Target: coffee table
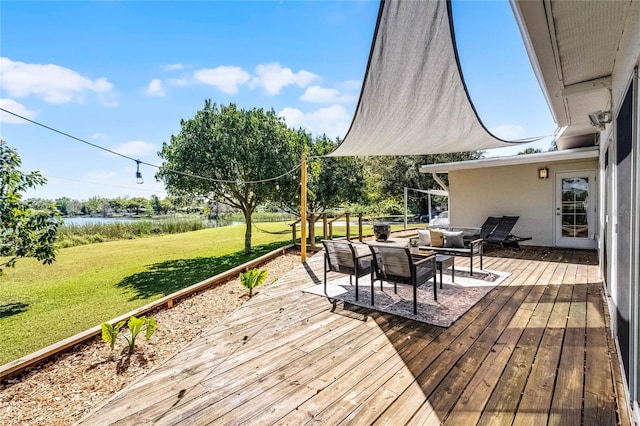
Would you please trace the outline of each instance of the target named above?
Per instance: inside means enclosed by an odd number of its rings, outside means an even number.
[[[442,290],[443,280],[443,270],[451,266],[451,276],[452,282],[454,282],[455,270],[455,260],[454,256],[442,255],[438,254],[436,257],[436,263],[437,269],[440,273],[440,287]]]

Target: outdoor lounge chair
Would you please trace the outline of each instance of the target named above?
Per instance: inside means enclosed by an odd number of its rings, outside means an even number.
[[[519,216],[503,216],[495,228],[484,240],[486,243],[504,246],[511,246],[519,248],[519,242],[533,239],[530,237],[519,237],[511,234],[511,232],[519,218]]]
[[[495,217],[489,216],[485,221],[481,227],[479,232],[473,235],[465,236],[464,237],[465,244],[470,241],[475,240],[479,238],[485,239],[495,230],[501,219],[500,217]]]
[[[373,254],[373,265],[371,281],[372,285],[371,298],[371,304],[374,305],[374,299],[373,284],[375,280],[385,281],[394,283],[394,292],[397,292],[397,284],[405,284],[412,285],[413,289],[413,315],[417,314],[417,287],[433,278],[434,282],[434,300],[437,300],[436,271],[437,273],[436,260],[436,255],[431,255],[426,257],[422,256],[414,258],[411,254],[409,248],[397,246],[384,246],[376,244],[371,244],[370,247]]]
[[[352,284],[352,277],[355,276],[355,299],[358,300],[358,278],[371,273],[372,254],[366,244],[354,244],[345,240],[322,240],[325,250],[324,287],[325,294],[327,290],[327,271],[333,271],[349,275],[350,284]],[[373,290],[373,282],[372,284],[372,292]]]

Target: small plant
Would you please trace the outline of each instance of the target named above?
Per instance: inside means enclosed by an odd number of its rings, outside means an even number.
[[[144,328],[145,330],[146,340],[149,340],[157,328],[155,317],[146,318],[146,316],[139,317],[131,316],[127,323],[129,331],[129,335],[124,337],[128,344],[128,351],[130,354],[134,352],[135,348],[135,342],[138,335]],[[125,321],[121,321],[114,326],[108,323],[102,323],[102,339],[110,345],[112,353],[115,348],[115,344],[121,329],[125,323]]]
[[[115,348],[115,344],[121,328],[125,323],[125,321],[121,321],[115,325],[115,326],[111,324],[106,322],[102,323],[102,338],[105,342],[109,343],[111,350],[111,356],[113,356],[113,352]]]
[[[253,294],[253,289],[258,286],[262,284],[266,279],[268,274],[267,270],[252,269],[246,272],[240,274],[240,280],[242,285],[249,290],[249,297],[251,298]]]

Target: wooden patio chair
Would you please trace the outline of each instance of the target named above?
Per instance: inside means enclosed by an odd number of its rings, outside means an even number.
[[[381,280],[381,287],[383,281],[394,283],[394,292],[397,293],[397,284],[407,284],[413,286],[413,313],[417,315],[417,287],[427,282],[433,277],[434,283],[434,300],[437,300],[436,271],[437,273],[436,260],[436,255],[413,257],[409,248],[396,246],[384,246],[371,243],[370,247],[373,254],[373,265],[371,281],[372,285],[371,298],[371,304],[374,305],[374,297],[373,284],[375,280]]]
[[[483,240],[490,244],[495,244],[503,246],[513,246],[519,249],[519,242],[524,241],[531,240],[533,237],[519,237],[511,234],[511,232],[519,218],[519,216],[503,216],[493,231]]]
[[[367,245],[363,244],[354,244],[349,241],[343,240],[323,240],[322,243],[325,249],[324,288],[325,294],[327,290],[327,271],[337,272],[349,275],[350,284],[353,284],[351,278],[355,276],[355,299],[358,300],[358,279],[361,277],[371,273],[372,267],[372,254]]]

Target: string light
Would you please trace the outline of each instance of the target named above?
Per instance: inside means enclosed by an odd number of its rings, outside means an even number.
[[[26,121],[62,135],[102,150],[127,159],[136,162],[137,167],[136,176],[136,181],[139,185],[143,183],[142,175],[138,167],[142,164],[153,167],[165,172],[173,173],[189,177],[205,180],[212,182],[219,183],[244,184],[253,184],[264,183],[277,180],[298,170],[302,164],[300,163],[290,170],[278,176],[261,180],[247,181],[218,179],[202,176],[167,168],[139,160],[101,146],[77,137],[30,119],[8,110],[0,107],[0,111],[7,113]]]
[[[136,160],[137,169],[136,174],[136,183],[139,184],[143,184],[144,182],[142,175],[139,169],[140,164],[140,160]]]

